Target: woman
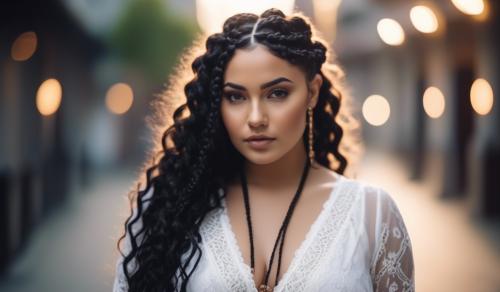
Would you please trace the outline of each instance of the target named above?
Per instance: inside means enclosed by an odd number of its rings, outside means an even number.
[[[411,243],[402,218],[393,200],[384,190],[348,178],[344,175],[355,144],[347,145],[346,155],[341,153],[341,145],[345,145],[353,120],[346,109],[339,79],[341,71],[332,72],[326,63],[328,50],[305,17],[297,14],[286,17],[280,10],[270,9],[259,16],[252,14],[236,14],[224,23],[222,32],[209,36],[205,44],[205,51],[191,63],[194,75],[184,88],[186,101],[173,112],[173,124],[162,134],[160,156],[147,170],[146,186],[131,199],[135,204],[125,226],[123,256],[117,261],[114,291],[414,291],[414,276]],[[176,90],[170,90],[165,98],[174,97]]]

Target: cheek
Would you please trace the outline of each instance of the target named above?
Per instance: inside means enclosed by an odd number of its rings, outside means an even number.
[[[302,135],[305,127],[306,116],[305,105],[301,104],[294,104],[282,109],[277,111],[275,117],[275,126],[279,133],[283,133],[283,138],[287,139],[291,139],[295,140],[298,135]]]
[[[232,139],[236,137],[234,137],[239,131],[242,115],[237,113],[239,112],[233,110],[229,110],[224,104],[222,105],[221,106],[221,115],[223,123],[232,141]]]

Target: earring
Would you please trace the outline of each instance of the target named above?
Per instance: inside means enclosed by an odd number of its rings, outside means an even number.
[[[308,107],[308,127],[309,129],[308,142],[309,149],[308,154],[310,163],[312,166],[314,159],[313,140],[313,111],[312,107]]]

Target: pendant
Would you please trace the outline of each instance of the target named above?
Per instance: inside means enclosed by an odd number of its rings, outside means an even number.
[[[272,292],[273,290],[272,288],[267,285],[263,284],[261,284],[258,290],[260,292]]]

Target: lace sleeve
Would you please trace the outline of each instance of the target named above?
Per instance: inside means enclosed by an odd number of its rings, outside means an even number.
[[[372,259],[371,272],[374,291],[388,291],[392,292],[399,291],[415,291],[414,276],[414,266],[411,241],[402,217],[397,206],[388,193],[379,188],[377,200],[377,213],[375,225],[375,252]]]
[[[122,255],[120,254],[116,262],[115,269],[115,276],[113,286],[113,292],[128,292],[128,285],[126,277],[124,272],[123,261],[124,259]],[[123,241],[122,254],[126,255],[130,252],[131,248],[131,237],[129,232],[127,228],[126,235]],[[142,225],[142,221],[140,218],[136,223],[132,225],[132,230],[133,234],[137,234],[137,232],[141,229]],[[134,271],[136,267],[134,260],[133,260],[128,263],[128,271]],[[151,197],[153,193],[153,188],[151,187],[149,191],[144,195],[143,200]],[[132,218],[136,218],[137,211],[135,207],[132,212],[133,216]],[[143,206],[144,211],[147,207],[149,202],[145,202]],[[138,235],[138,241],[142,240],[141,239],[141,235]]]

